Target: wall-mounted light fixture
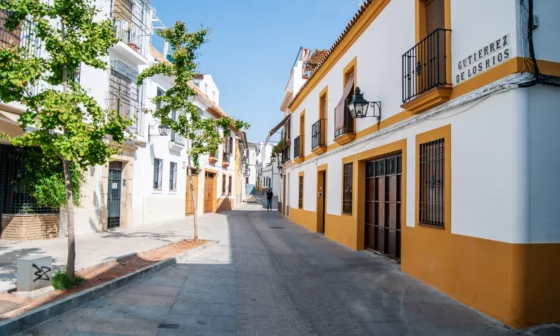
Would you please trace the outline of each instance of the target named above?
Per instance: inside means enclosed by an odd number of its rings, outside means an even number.
[[[148,128],[148,142],[151,142],[151,137],[156,136],[165,136],[169,135],[170,129],[168,126],[163,125],[159,124],[158,129],[159,135],[152,135],[150,132],[151,128],[156,125],[150,125]]]
[[[368,109],[371,105],[373,115],[369,117],[377,118],[379,123],[381,119],[381,101],[368,101],[364,99],[364,95],[361,91],[359,87],[356,87],[354,95],[352,101],[348,105],[349,110],[352,118],[363,118],[367,117]]]

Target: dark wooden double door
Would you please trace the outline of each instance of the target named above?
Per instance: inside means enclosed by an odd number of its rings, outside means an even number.
[[[366,163],[365,231],[365,248],[392,258],[400,259],[401,251],[401,233],[402,179],[402,156],[401,154],[384,158],[373,160]]]

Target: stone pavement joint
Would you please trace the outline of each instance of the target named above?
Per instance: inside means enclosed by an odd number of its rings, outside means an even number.
[[[526,331],[512,330],[402,273],[396,263],[365,251],[352,251],[289,222],[276,212],[263,211],[261,204],[248,204],[201,224],[200,238],[221,241],[220,247],[163,270],[151,276],[51,320],[28,331],[24,335],[67,335],[78,336],[137,335],[166,336],[189,335],[306,335],[424,335],[428,336],[449,335],[553,335],[557,326],[547,326]],[[282,225],[282,230],[270,229]],[[171,324],[174,328],[161,328]]]

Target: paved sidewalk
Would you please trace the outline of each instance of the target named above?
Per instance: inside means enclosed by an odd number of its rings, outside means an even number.
[[[116,229],[101,233],[95,233],[76,236],[77,257],[76,264],[77,269],[88,267],[118,256],[159,247],[166,244],[186,238],[192,238],[193,232],[192,217],[186,217],[185,219],[170,221],[160,224],[149,225],[127,229]],[[15,242],[0,241],[0,293],[15,287],[16,283],[16,275],[17,259],[31,255],[43,254],[52,256],[54,260],[52,265],[61,267],[65,266],[67,258],[67,238],[59,238],[50,240]],[[210,214],[203,216],[199,216],[200,227],[209,226],[216,214]]]
[[[398,265],[384,258],[365,251],[355,252],[289,222],[276,212],[263,211],[262,206],[251,204],[223,216],[214,216],[210,225],[205,224],[201,232],[202,239],[220,239],[222,243],[217,247],[185,263],[176,265],[44,323],[23,334],[37,336],[46,335],[97,336],[126,335],[166,336],[189,335],[373,335],[377,336],[410,335],[431,336],[504,335],[558,335],[559,327],[550,326],[534,332],[512,330],[400,272]]]

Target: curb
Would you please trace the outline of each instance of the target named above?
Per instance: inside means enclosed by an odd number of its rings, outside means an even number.
[[[179,242],[188,238],[189,237],[183,237],[176,240],[174,240],[166,244],[156,247],[149,248],[135,252],[127,253],[116,257],[112,257],[98,263],[87,266],[81,268],[76,270],[76,274],[77,273],[90,270],[90,269],[99,267],[116,262],[120,261],[125,258],[132,256],[136,256],[139,254],[153,250],[163,248],[167,246],[175,244]],[[53,265],[52,270],[55,271],[64,271],[66,268],[66,263],[61,265]],[[8,289],[0,290],[0,294],[10,293],[17,290],[17,285]],[[210,242],[204,246],[211,244]]]
[[[28,329],[36,325],[86,303],[94,300],[108,293],[125,286],[135,281],[178,263],[186,260],[200,253],[208,250],[219,245],[220,241],[216,240],[208,243],[204,245],[185,252],[172,258],[167,259],[138,270],[128,275],[118,278],[76,294],[71,295],[63,299],[32,310],[19,316],[0,322],[0,335],[11,335]],[[115,259],[125,258],[122,256]]]

